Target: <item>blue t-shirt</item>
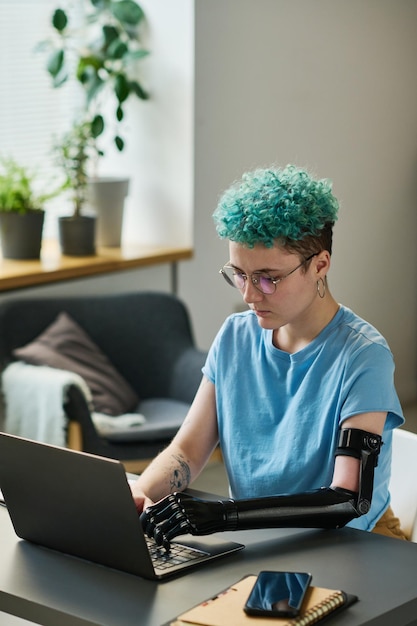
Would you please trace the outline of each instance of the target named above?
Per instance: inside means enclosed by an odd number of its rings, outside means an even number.
[[[308,491],[331,484],[339,430],[344,420],[357,414],[379,411],[388,413],[374,483],[372,505],[368,514],[351,521],[350,526],[370,531],[388,506],[390,499],[388,488],[391,462],[392,429],[403,423],[402,409],[393,382],[394,364],[392,354],[385,340],[377,330],[342,305],[333,319],[309,345],[292,355],[277,348],[272,343],[273,331],[261,328],[254,313],[249,311],[232,315],[224,323],[213,343],[203,370],[204,375],[215,384],[220,443],[228,475],[232,497],[239,499]]]

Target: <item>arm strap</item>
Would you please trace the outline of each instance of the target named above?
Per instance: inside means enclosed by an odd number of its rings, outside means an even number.
[[[360,460],[360,467],[359,488],[357,506],[359,515],[366,514],[370,509],[372,497],[374,478],[374,470],[378,463],[378,458],[382,444],[382,439],[379,435],[358,429],[341,429],[339,436],[339,442],[334,456],[344,455],[351,456]]]

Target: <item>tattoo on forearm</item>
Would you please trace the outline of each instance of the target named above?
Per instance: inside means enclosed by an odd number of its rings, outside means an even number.
[[[175,465],[172,470],[170,478],[170,488],[171,492],[186,489],[190,483],[191,477],[191,473],[190,468],[187,462],[180,456],[174,455]]]

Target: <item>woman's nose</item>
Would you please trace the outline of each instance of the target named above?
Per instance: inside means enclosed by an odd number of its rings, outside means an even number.
[[[244,288],[242,290],[242,296],[244,301],[248,304],[252,302],[258,301],[262,300],[263,296],[262,292],[257,289],[253,283],[250,277],[248,277],[245,282]]]

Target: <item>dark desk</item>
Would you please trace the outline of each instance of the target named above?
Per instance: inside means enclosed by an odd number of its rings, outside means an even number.
[[[336,618],[337,626],[353,626],[365,624],[375,626],[403,626],[417,623],[417,545],[349,529],[334,531],[308,530],[273,530],[224,533],[228,537],[245,543],[247,547],[241,552],[188,575],[165,583],[155,583],[58,554],[17,539],[12,528],[6,508],[0,507],[0,611],[7,612],[43,625],[64,626],[98,625],[103,626],[159,626],[196,603],[215,593],[249,573],[257,574],[261,569],[298,569],[312,571],[314,585],[342,589],[359,595],[360,601]]]

